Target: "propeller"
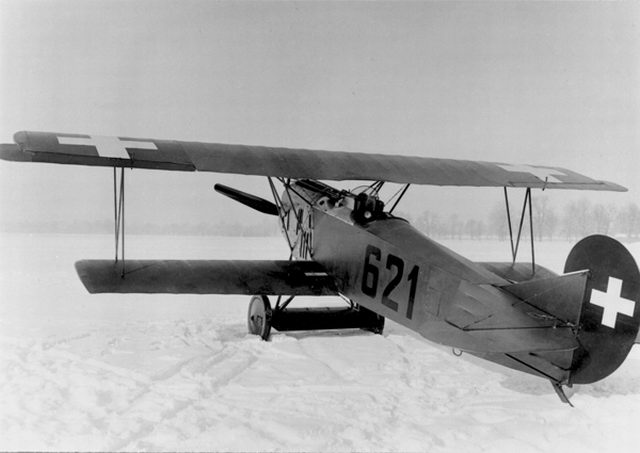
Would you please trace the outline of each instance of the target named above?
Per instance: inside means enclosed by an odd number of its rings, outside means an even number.
[[[277,216],[279,215],[278,207],[270,201],[264,199],[221,184],[215,184],[214,189],[221,194],[241,203],[258,211],[267,214]]]

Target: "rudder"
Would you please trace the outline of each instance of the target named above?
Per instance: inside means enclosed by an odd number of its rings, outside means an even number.
[[[585,238],[576,244],[569,254],[563,272],[568,273],[583,270],[590,270],[578,325],[577,338],[580,346],[573,354],[571,369],[570,383],[585,384],[595,382],[609,375],[622,364],[638,337],[640,322],[640,310],[638,302],[640,298],[640,272],[634,259],[627,249],[619,242],[609,237],[601,235],[594,235]]]

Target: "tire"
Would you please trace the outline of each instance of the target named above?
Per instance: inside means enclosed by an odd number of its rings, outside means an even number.
[[[256,295],[251,298],[248,310],[248,331],[250,334],[259,335],[263,340],[268,341],[271,329],[272,310],[268,297],[264,295]]]

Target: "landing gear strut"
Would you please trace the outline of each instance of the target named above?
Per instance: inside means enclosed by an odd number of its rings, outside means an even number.
[[[264,295],[254,295],[251,300],[248,312],[248,330],[250,334],[258,335],[265,341],[269,339],[270,332],[272,327],[279,331],[296,331],[346,329],[360,329],[372,332],[376,334],[382,334],[384,327],[385,318],[370,310],[352,303],[347,307],[324,307],[288,308],[289,303],[293,300],[293,295],[280,305],[280,299],[273,310],[268,297]]]

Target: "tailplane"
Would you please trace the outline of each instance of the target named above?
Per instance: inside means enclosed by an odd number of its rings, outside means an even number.
[[[531,357],[526,356],[528,366],[549,375],[556,385],[589,384],[604,378],[616,370],[626,358],[634,343],[640,342],[640,272],[634,259],[622,244],[608,236],[596,235],[585,238],[576,244],[567,258],[563,276],[541,276],[502,287],[522,300],[555,318],[564,326],[570,326],[574,333],[578,347],[573,350],[542,352],[535,352],[536,357],[542,357],[547,363],[533,364]],[[563,373],[550,373],[554,369],[549,363],[561,369]]]

